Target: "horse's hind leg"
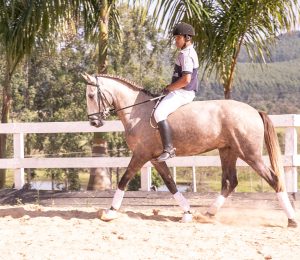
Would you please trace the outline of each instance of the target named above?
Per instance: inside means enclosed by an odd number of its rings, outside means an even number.
[[[158,172],[162,178],[165,184],[171,193],[173,194],[174,198],[177,202],[184,212],[184,214],[182,220],[184,222],[188,222],[192,220],[192,216],[190,212],[190,204],[182,194],[183,193],[179,192],[174,181],[172,177],[169,169],[166,163],[167,162],[159,162],[152,160],[154,161],[151,161],[153,165]]]
[[[294,219],[295,219],[295,212],[288,197],[288,195],[283,184],[284,182],[281,178],[283,177],[278,177],[271,169],[264,164],[263,160],[260,155],[258,159],[247,161],[248,164],[272,187],[275,191],[281,207],[282,207],[288,218],[288,226],[291,227],[295,227],[298,225],[297,224]]]
[[[245,160],[249,165],[251,167],[271,186],[277,193],[282,191],[283,188],[279,179],[278,176],[275,175],[271,169],[267,167],[260,156],[259,158],[252,160]]]
[[[221,193],[210,207],[207,212],[207,215],[212,216],[214,216],[222,206],[224,204],[225,200],[236,187],[238,183],[236,167],[237,155],[231,148],[228,147],[226,148],[219,149],[219,151],[222,167],[222,176],[221,189]]]

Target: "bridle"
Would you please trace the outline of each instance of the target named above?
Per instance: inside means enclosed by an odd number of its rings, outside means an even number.
[[[110,108],[111,105],[102,91],[99,82],[98,77],[94,77],[96,78],[96,84],[91,83],[89,82],[88,84],[96,87],[97,89],[98,104],[99,112],[94,113],[90,114],[87,115],[89,120],[92,119],[93,116],[100,116],[100,118],[106,119],[110,114],[110,113],[115,111],[115,109],[114,108]],[[101,102],[104,108],[102,112],[101,111]]]
[[[98,104],[99,112],[94,113],[90,114],[87,115],[89,120],[93,120],[92,116],[98,116],[103,119],[105,119],[110,116],[111,113],[115,113],[122,110],[129,108],[155,100],[160,100],[167,95],[164,94],[144,101],[128,106],[119,109],[111,108],[111,105],[101,89],[101,87],[97,76],[95,76],[96,80],[96,84],[89,82],[88,83],[88,84],[96,87],[97,89]],[[159,102],[158,102],[154,108],[151,114],[152,115]],[[101,113],[101,103],[103,107],[103,111]]]

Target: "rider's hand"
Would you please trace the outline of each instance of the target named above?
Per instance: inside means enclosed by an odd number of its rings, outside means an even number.
[[[163,89],[162,93],[165,95],[166,95],[170,92],[167,88],[167,87]]]

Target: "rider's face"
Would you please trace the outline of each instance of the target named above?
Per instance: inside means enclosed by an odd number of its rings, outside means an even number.
[[[182,49],[185,44],[185,37],[182,35],[175,35],[174,37],[175,41],[175,44],[178,49]]]

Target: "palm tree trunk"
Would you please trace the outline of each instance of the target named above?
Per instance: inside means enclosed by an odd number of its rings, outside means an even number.
[[[104,190],[111,189],[111,180],[109,170],[106,168],[91,168],[90,171],[90,175],[87,190]],[[105,139],[104,138],[102,133],[94,133],[93,142],[92,152],[94,157],[103,157],[107,156],[107,143]]]
[[[225,83],[224,88],[224,95],[225,99],[231,99],[231,91],[234,78],[234,74],[237,63],[237,59],[243,42],[244,36],[242,36],[239,41],[238,45],[237,45],[233,54],[230,69],[230,73],[228,79]]]
[[[224,89],[224,98],[227,99],[231,99],[231,90],[229,89]]]
[[[108,61],[107,63],[108,57],[107,59],[108,39],[108,28],[109,18],[110,6],[106,0],[102,2],[102,7],[100,11],[99,26],[99,32],[98,53],[98,73],[107,73],[107,69]]]
[[[7,62],[7,65],[5,73],[5,79],[3,83],[3,87],[2,98],[3,102],[2,106],[1,123],[8,123],[9,117],[9,113],[11,106],[12,97],[11,92],[11,76],[10,67],[11,67],[9,62]],[[0,158],[6,158],[7,154],[7,135],[3,134],[1,135],[0,136]],[[6,169],[0,169],[0,188],[4,188],[6,181]]]
[[[108,27],[110,6],[107,1],[102,1],[102,9],[100,10],[99,27],[98,58],[98,73],[107,73],[107,59],[108,37]],[[111,188],[111,180],[109,172],[107,168],[90,168],[90,175],[87,190],[105,190]],[[93,156],[103,157],[107,156],[107,144],[102,133],[94,133],[92,150]]]

